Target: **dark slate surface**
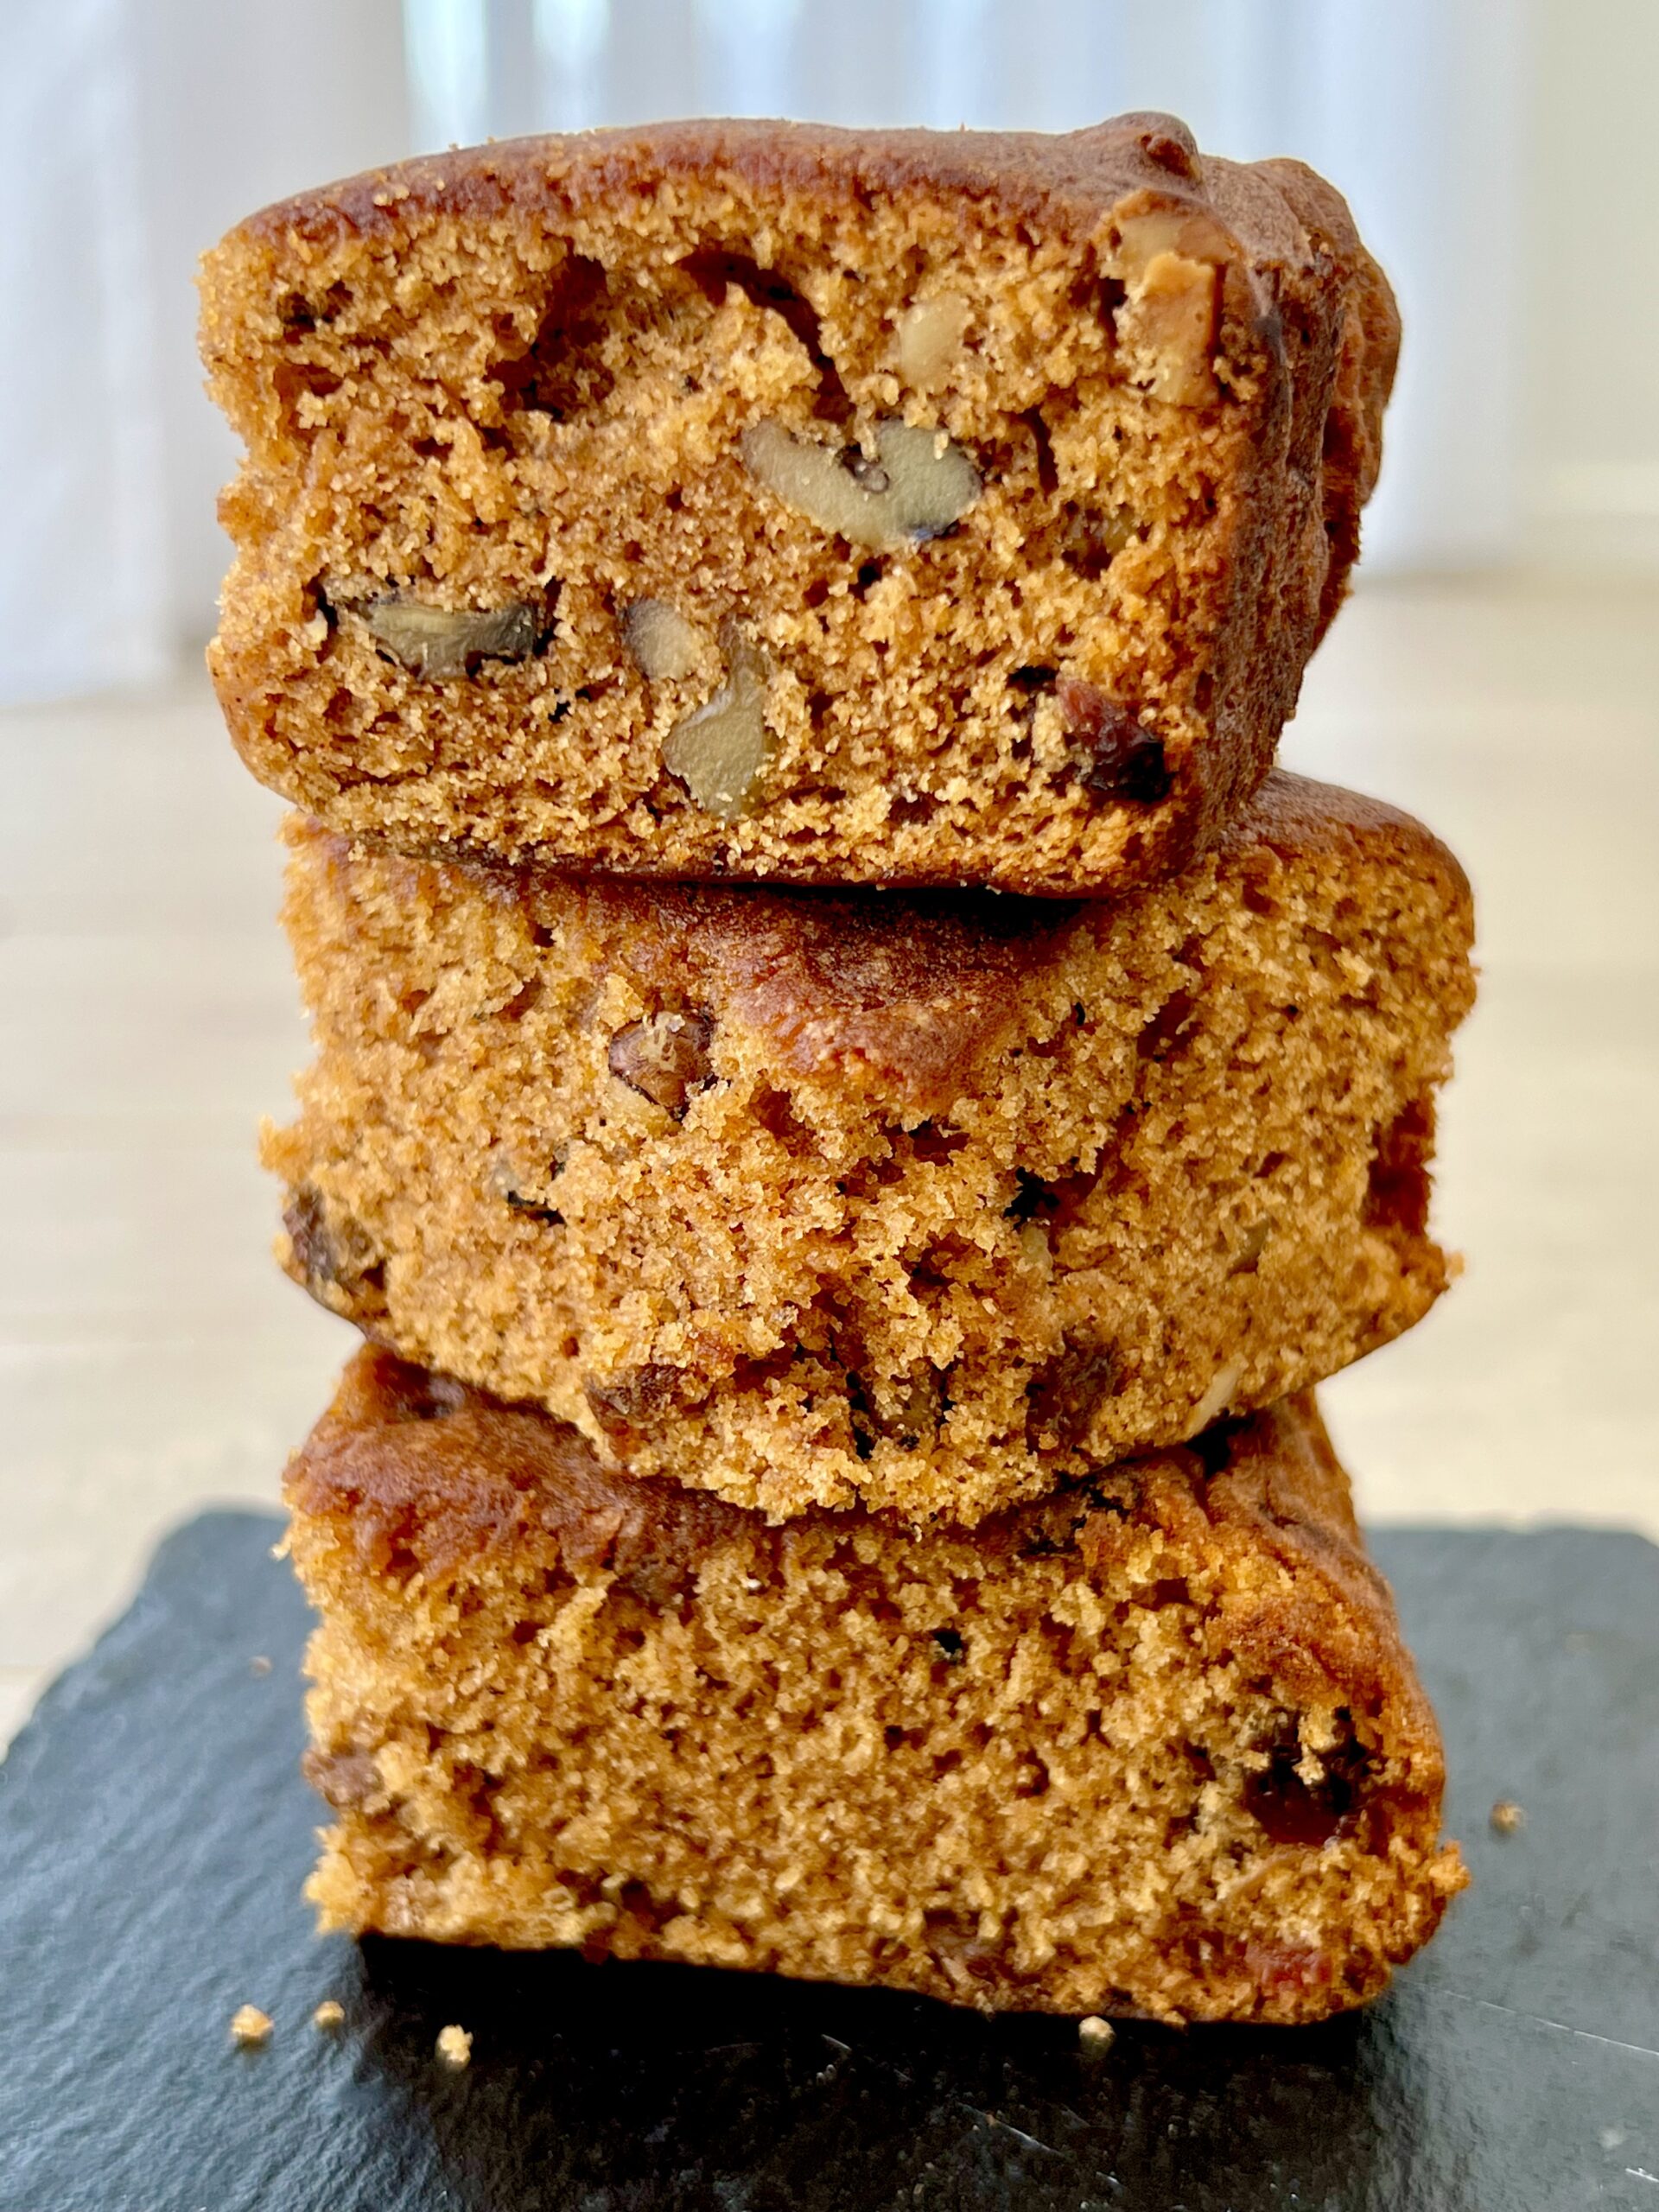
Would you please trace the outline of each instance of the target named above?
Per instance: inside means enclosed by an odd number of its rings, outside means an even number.
[[[1171,2031],[1122,2024],[1109,2055],[1090,2063],[1064,2021],[983,2021],[908,1999],[694,1972],[316,1940],[300,1898],[316,1808],[296,1776],[302,1609],[262,1516],[207,1515],[168,1541],[130,1613],[48,1694],[0,1772],[0,2203],[10,2212],[531,2212],[531,2208],[721,2207],[721,2212],[1000,2205],[1177,2212],[1363,2207],[1376,2212],[1553,2212],[1659,2202],[1659,1552],[1637,1538],[1573,1531],[1536,1535],[1395,1533],[1377,1544],[1446,1724],[1454,1779],[1451,1815],[1478,1878],[1437,1943],[1370,2015],[1307,2031]],[[248,2000],[276,2021],[264,2050],[233,2050],[226,2022]],[[436,2031],[453,2020],[475,2034],[471,2069],[452,2075],[435,2058]],[[1525,1805],[1525,1831],[1500,1839],[1486,1817],[1501,1796]],[[309,2019],[323,1997],[343,2002],[346,2024],[331,2037]]]

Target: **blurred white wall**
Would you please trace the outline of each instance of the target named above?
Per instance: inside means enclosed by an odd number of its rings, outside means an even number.
[[[157,675],[209,633],[226,547],[215,523],[215,494],[234,467],[234,442],[204,396],[195,349],[194,264],[200,251],[240,216],[276,196],[407,152],[410,138],[400,0],[0,0],[6,61],[0,77],[0,702],[81,691]]]
[[[1166,106],[1186,116],[1205,144],[1243,156],[1294,150],[1338,182],[1401,289],[1408,332],[1383,481],[1368,526],[1370,572],[1546,560],[1590,573],[1659,565],[1659,136],[1647,111],[1659,71],[1659,0],[3,0],[8,66],[0,74],[0,700],[145,677],[207,632],[224,552],[213,501],[232,462],[231,442],[199,389],[191,276],[196,254],[241,214],[290,190],[450,140],[696,111],[797,112],[836,121],[1072,128],[1125,107]]]
[[[162,449],[168,618],[175,637],[193,640],[206,636],[227,549],[213,520],[217,492],[235,467],[236,442],[204,396],[196,349],[195,263],[201,251],[248,212],[292,192],[404,156],[410,143],[399,0],[132,0],[133,55],[140,125],[139,196],[152,241],[149,272]]]
[[[1527,269],[1526,314],[1521,349],[1528,367],[1522,462],[1525,485],[1526,550],[1538,560],[1567,569],[1659,570],[1659,5],[1653,0],[1538,0],[1529,106],[1523,251]]]

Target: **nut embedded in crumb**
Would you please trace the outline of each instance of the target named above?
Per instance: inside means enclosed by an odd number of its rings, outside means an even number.
[[[1119,260],[1129,296],[1114,320],[1120,348],[1134,375],[1154,397],[1180,406],[1204,406],[1215,397],[1217,389],[1213,362],[1219,303],[1218,259],[1225,257],[1225,247],[1203,218],[1157,210],[1129,218],[1121,224]]]
[[[265,2043],[272,2032],[273,2023],[270,2016],[251,2004],[244,2004],[235,2013],[230,2024],[232,2040],[239,2046],[246,2048],[258,2047]]]
[[[662,743],[663,765],[685,785],[693,800],[705,812],[721,821],[734,821],[748,810],[772,747],[764,717],[767,666],[760,649],[736,624],[728,625],[722,639],[730,667],[730,679],[705,705],[676,726]]]
[[[1490,1815],[1490,1825],[1497,1834],[1508,1835],[1517,1834],[1524,1827],[1527,1817],[1523,1808],[1516,1800],[1502,1799],[1493,1804]]]
[[[472,2053],[473,2038],[471,2033],[456,2024],[449,2024],[442,2028],[436,2039],[436,2051],[440,2059],[453,2070],[462,2070],[469,2064]]]
[[[1227,1410],[1242,1378],[1243,1363],[1235,1360],[1227,1363],[1216,1374],[1192,1414],[1189,1435],[1196,1436],[1207,1428]]]
[[[442,609],[392,594],[348,608],[360,614],[376,641],[404,667],[423,679],[434,680],[470,675],[484,659],[514,661],[528,658],[537,650],[537,624],[536,609],[525,602],[514,602],[496,609]]]
[[[706,635],[664,600],[648,598],[633,602],[622,615],[623,634],[629,653],[648,682],[678,681],[694,675],[703,659]]]
[[[898,321],[896,349],[899,371],[906,382],[919,390],[926,390],[947,376],[959,357],[969,313],[968,302],[957,294],[943,294],[910,305]]]
[[[609,1072],[677,1119],[683,1119],[692,1096],[715,1080],[708,1050],[714,1025],[706,1014],[669,1013],[654,1014],[629,1023],[614,1034],[607,1052]]]
[[[345,2018],[344,2008],[337,2000],[325,1999],[317,2005],[312,2017],[314,2024],[319,2030],[332,2031],[340,2027]]]
[[[1097,2014],[1084,2017],[1078,2023],[1078,2037],[1080,2048],[1085,2056],[1100,2056],[1109,2050],[1115,2041],[1116,2032],[1110,2023]]]
[[[742,457],[750,474],[779,499],[823,529],[862,547],[896,547],[938,537],[954,526],[978,499],[983,486],[975,464],[943,429],[893,419],[876,426],[874,459],[855,447],[836,450],[766,420],[753,424],[741,435]]]

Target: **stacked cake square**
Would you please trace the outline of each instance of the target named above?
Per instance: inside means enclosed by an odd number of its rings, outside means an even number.
[[[289,1272],[367,1339],[288,1477],[291,1552],[314,1605],[311,1777],[334,1813],[312,1893],[329,1925],[884,1984],[981,2006],[1295,2022],[1366,1999],[1432,1931],[1462,1872],[1440,1835],[1441,1751],[1311,1389],[1424,1314],[1449,1273],[1427,1223],[1435,1098],[1472,992],[1469,888],[1444,847],[1389,807],[1273,769],[1277,737],[1354,559],[1398,340],[1392,297],[1334,192],[1298,163],[1209,160],[1172,118],[1140,115],[1056,139],[702,123],[455,151],[302,197],[244,224],[207,259],[203,341],[213,390],[248,448],[223,512],[238,548],[211,661],[232,736],[254,773],[293,800],[286,918],[317,1045],[293,1126],[269,1135]]]

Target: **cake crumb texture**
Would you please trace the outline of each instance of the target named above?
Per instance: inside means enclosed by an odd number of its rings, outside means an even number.
[[[1050,895],[1122,888],[1175,870],[1216,836],[1262,780],[1313,649],[1343,594],[1377,461],[1399,333],[1392,296],[1335,191],[1296,162],[1206,160],[1173,118],[1140,114],[1067,136],[853,132],[766,122],[664,124],[454,151],[296,198],[243,223],[204,262],[202,343],[211,389],[247,452],[220,512],[236,549],[210,663],[233,737],[257,776],[338,830],[586,869],[813,883],[975,883]]]
[[[1413,822],[1370,801],[1275,773],[1240,823],[1178,882],[1082,906],[970,894],[866,896],[621,883],[397,857],[296,823],[286,918],[317,1043],[294,1126],[267,1136],[266,1158],[287,1187],[283,1262],[315,1296],[401,1354],[574,1423],[611,1465],[706,1488],[775,1516],[858,1503],[964,1523],[1131,1452],[1175,1441],[1322,1378],[1419,1319],[1448,1278],[1427,1221],[1435,1095],[1472,990],[1468,888],[1451,856]]]
[[[981,2008],[1288,2023],[1365,2001],[1429,1935],[1464,1878],[1455,1847],[1440,1843],[1440,1744],[1311,1398],[1303,1397],[983,1523],[918,1535],[877,1516],[812,1514],[780,1529],[707,1496],[607,1473],[574,1430],[365,1348],[288,1476],[292,1555],[321,1622],[309,1650],[310,1777],[334,1814],[310,1891],[325,1927],[439,1940],[681,1961],[909,1990]]]

